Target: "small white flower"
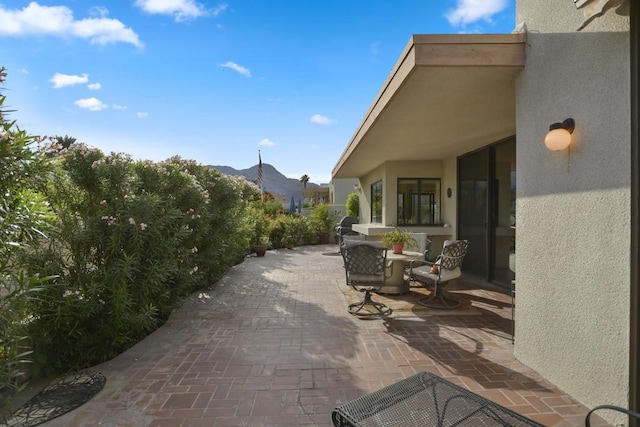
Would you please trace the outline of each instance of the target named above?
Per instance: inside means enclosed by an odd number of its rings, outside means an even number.
[[[198,252],[198,248],[197,247],[193,247],[191,250],[192,253],[196,253]]]
[[[140,229],[143,231],[147,228],[147,224],[145,223],[140,223]]]
[[[129,224],[134,225],[135,225],[135,221],[131,216],[129,219]]]

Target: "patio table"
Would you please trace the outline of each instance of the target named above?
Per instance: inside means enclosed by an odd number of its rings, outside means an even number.
[[[386,281],[385,285],[377,292],[383,294],[403,294],[410,291],[410,286],[409,281],[404,278],[404,266],[407,261],[418,259],[424,259],[424,254],[419,252],[405,251],[401,254],[396,254],[388,250],[387,259],[393,263],[392,274]]]
[[[394,427],[435,426],[439,427],[460,426],[532,426],[543,427],[543,425],[510,410],[474,393],[433,374],[421,372],[389,386],[340,406],[333,411],[332,418],[334,426],[377,426]]]

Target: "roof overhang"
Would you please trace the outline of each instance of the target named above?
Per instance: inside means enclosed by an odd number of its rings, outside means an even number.
[[[475,149],[515,134],[515,79],[525,64],[525,34],[413,35],[334,168],[332,178],[355,178],[363,176],[385,162],[400,160],[429,160],[449,158]]]

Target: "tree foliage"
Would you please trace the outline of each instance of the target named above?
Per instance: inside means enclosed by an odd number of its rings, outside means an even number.
[[[303,188],[307,189],[306,188],[308,181],[309,183],[310,177],[306,174],[303,174],[299,180],[303,185]]]
[[[346,202],[346,212],[347,216],[359,217],[359,193],[353,192],[348,195]]]
[[[10,112],[4,107],[6,96],[0,92],[0,193],[2,197],[0,201],[0,421],[2,421],[2,412],[9,403],[10,399],[24,383],[24,373],[26,365],[30,360],[31,352],[28,345],[29,340],[25,326],[26,313],[25,308],[43,283],[50,278],[29,270],[28,258],[30,251],[44,240],[45,232],[50,231],[53,217],[46,201],[40,191],[44,186],[52,165],[38,148],[41,139],[18,128],[14,122],[7,119]],[[0,69],[0,84],[4,83],[6,73],[4,67]]]

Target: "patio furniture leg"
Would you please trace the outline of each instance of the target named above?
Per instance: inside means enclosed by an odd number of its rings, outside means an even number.
[[[369,290],[365,290],[364,300],[358,303],[353,303],[348,306],[348,310],[350,314],[362,317],[376,316],[383,315],[387,315],[392,312],[391,308],[382,303],[373,301],[371,297],[371,293]],[[370,311],[365,309],[365,307],[371,307],[376,311]]]
[[[421,305],[429,308],[442,309],[454,309],[459,307],[461,303],[457,300],[450,298],[445,297],[443,287],[436,284],[433,291],[429,296],[420,299],[416,302]]]

